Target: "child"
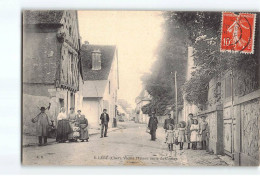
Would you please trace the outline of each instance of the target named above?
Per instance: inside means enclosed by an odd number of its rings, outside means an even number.
[[[169,151],[173,151],[174,136],[174,125],[170,124],[168,127],[168,129],[166,133],[166,140],[168,145]]]
[[[199,140],[198,141],[199,129],[198,120],[196,119],[194,119],[194,121],[190,128],[191,132],[191,137],[190,139],[192,143],[192,149],[195,150],[197,149],[197,143]]]
[[[185,126],[182,122],[179,124],[178,133],[178,141],[180,145],[180,150],[183,150],[183,146],[185,139]]]
[[[206,139],[207,141],[208,122],[207,124],[206,120],[206,116],[204,115],[202,115],[201,118],[202,119],[199,125],[199,129],[200,127],[199,133],[201,138],[200,142],[201,140],[201,150],[206,150],[207,144]]]

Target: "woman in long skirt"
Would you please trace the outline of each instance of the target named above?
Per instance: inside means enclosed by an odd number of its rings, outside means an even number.
[[[57,134],[56,141],[60,143],[62,142],[63,143],[67,141],[68,139],[68,134],[72,132],[66,113],[64,107],[63,108],[62,106],[61,111],[58,115],[57,120]]]
[[[78,126],[78,122],[76,120],[76,114],[74,110],[74,108],[70,108],[70,112],[68,116],[70,126],[71,126],[72,131],[68,136],[69,141],[72,142],[77,142],[77,138],[78,139],[80,135],[79,130],[80,128]]]
[[[80,127],[80,139],[83,143],[85,139],[86,141],[87,143],[89,138],[88,131],[88,121],[85,117],[85,115],[81,115],[81,110],[78,110],[77,121],[79,123]]]

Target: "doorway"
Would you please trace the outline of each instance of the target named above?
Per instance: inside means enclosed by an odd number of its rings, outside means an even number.
[[[61,108],[64,107],[64,99],[61,99],[60,97],[59,102],[59,112]]]
[[[75,94],[74,93],[70,93],[70,108],[75,108]]]
[[[234,113],[234,107],[233,109],[234,104],[233,85],[233,78],[232,71],[231,71],[224,75],[224,89],[223,114],[223,125],[223,135],[224,153],[227,155],[233,158],[234,160],[235,147],[234,143],[235,139],[234,138],[235,134],[236,120],[235,122],[233,111]]]

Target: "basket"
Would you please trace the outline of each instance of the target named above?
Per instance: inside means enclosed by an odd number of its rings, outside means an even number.
[[[148,126],[146,129],[146,132],[150,134],[150,130]]]

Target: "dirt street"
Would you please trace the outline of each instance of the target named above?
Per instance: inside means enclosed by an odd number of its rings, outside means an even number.
[[[95,135],[91,136],[89,142],[67,143],[57,143],[42,147],[34,146],[23,148],[23,164],[26,165],[104,165],[134,165],[157,166],[163,165],[164,166],[227,166],[229,165],[216,155],[212,155],[203,150],[187,150],[187,144],[184,144],[184,150],[180,150],[177,144],[175,148],[176,152],[169,152],[167,146],[164,142],[164,130],[160,127],[157,131],[157,141],[150,141],[150,135],[145,132],[146,125],[142,124],[137,124],[133,122],[128,122],[126,123],[118,123],[125,128],[108,133],[108,137],[104,138],[100,138],[100,135]]]

